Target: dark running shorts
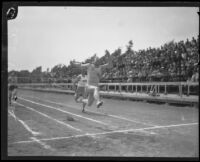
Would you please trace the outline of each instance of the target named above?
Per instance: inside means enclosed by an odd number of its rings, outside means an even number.
[[[18,87],[15,85],[10,85],[9,88],[10,91],[12,91]]]

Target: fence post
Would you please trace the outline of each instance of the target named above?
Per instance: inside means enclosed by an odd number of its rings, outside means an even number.
[[[190,84],[188,82],[188,87],[187,96],[191,95],[190,94]]]
[[[182,98],[182,86],[180,82],[179,89],[179,94]]]
[[[137,84],[136,86],[136,94],[137,92]]]
[[[158,92],[157,87],[158,87],[155,83],[154,88],[155,86],[155,92],[157,95]]]
[[[167,86],[165,82],[165,90],[164,94],[167,95]]]

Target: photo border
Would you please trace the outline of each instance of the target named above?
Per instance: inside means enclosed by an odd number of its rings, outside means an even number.
[[[35,6],[49,6],[47,7],[54,6],[62,6],[60,7],[69,6],[82,6],[87,7],[91,6],[98,7],[199,7],[200,3],[197,1],[186,1],[162,1],[122,1],[123,2],[117,1],[72,1],[62,2],[44,1],[36,2],[38,1],[32,2],[3,2],[2,9],[2,47],[1,64],[2,62],[1,69],[2,67],[1,74],[1,104],[1,160],[23,160],[27,159],[34,160],[74,160],[93,160],[98,161],[102,160],[123,161],[130,161],[134,160],[143,161],[161,161],[159,160],[170,161],[198,161],[200,158],[185,158],[179,157],[181,158],[147,157],[101,157],[97,156],[93,157],[86,157],[76,156],[77,157],[62,156],[8,156],[7,148],[8,144],[7,145],[8,125],[7,127],[8,121],[8,113],[7,109],[8,105],[7,99],[8,93],[7,91],[8,87],[8,33],[8,22],[17,17],[18,7]],[[8,10],[12,7],[14,7],[16,16],[12,17],[8,17]]]

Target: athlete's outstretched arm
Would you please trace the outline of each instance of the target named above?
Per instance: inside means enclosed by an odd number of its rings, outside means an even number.
[[[87,67],[91,64],[89,63],[84,63],[86,64],[81,64],[81,67]]]
[[[108,61],[108,63],[101,65],[99,66],[102,68],[112,68],[113,66],[112,60],[113,60],[112,56],[109,56]]]
[[[74,65],[81,67],[87,67],[91,64],[90,63],[86,63],[84,64],[80,62],[73,62]]]

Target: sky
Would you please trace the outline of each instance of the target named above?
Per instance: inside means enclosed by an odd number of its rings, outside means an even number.
[[[193,37],[197,38],[199,31],[199,18],[197,12],[200,10],[196,7],[63,7],[30,7],[19,7],[17,17],[13,20],[9,20],[8,25],[8,70],[29,70],[30,72],[38,66],[42,66],[42,72],[52,68],[58,64],[64,64],[68,66],[71,60],[83,61],[96,53],[98,57],[102,57],[105,53],[105,49],[111,53],[118,48],[121,48],[123,53],[126,49],[126,46],[131,39],[133,42],[133,50],[137,51],[141,49],[146,49],[150,47],[159,47],[165,43],[172,40],[177,41],[189,39],[190,41]]]

